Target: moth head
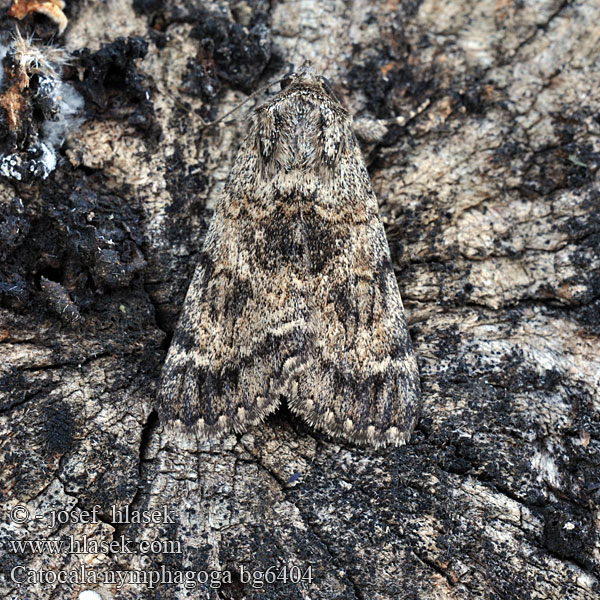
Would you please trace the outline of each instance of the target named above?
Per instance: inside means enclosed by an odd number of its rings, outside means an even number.
[[[280,80],[281,91],[288,94],[298,90],[310,90],[318,94],[329,98],[338,104],[340,102],[333,92],[332,87],[329,81],[326,77],[316,74],[310,67],[296,72],[291,71]]]
[[[318,171],[320,177],[328,177],[335,169],[346,148],[354,144],[348,113],[336,98],[327,80],[313,71],[304,69],[298,72],[291,72],[280,81],[282,91],[254,111],[251,129],[259,153],[263,177],[274,176],[279,173]]]

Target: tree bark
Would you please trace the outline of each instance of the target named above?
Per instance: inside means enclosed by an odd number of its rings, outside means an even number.
[[[61,76],[84,98],[86,122],[72,126],[48,178],[0,178],[0,314],[1,596],[75,599],[82,590],[96,590],[104,600],[137,598],[408,599],[590,599],[600,595],[600,238],[598,168],[600,161],[600,5],[548,0],[537,2],[365,1],[197,3],[107,0],[68,5],[65,35],[49,42],[73,53]],[[203,128],[253,91],[306,59],[324,76],[353,115],[386,123],[387,134],[364,149],[388,234],[423,384],[422,416],[409,446],[368,450],[331,440],[304,425],[284,408],[248,433],[209,442],[165,439],[155,401],[159,373],[211,214],[244,131],[246,106],[218,126]],[[30,15],[17,24],[24,30],[56,31],[43,16]],[[20,117],[39,129],[48,116],[33,110]],[[403,127],[392,120],[422,107]],[[119,523],[128,512],[151,522]],[[17,86],[12,90],[33,103],[31,92]],[[29,540],[60,545],[14,545]]]

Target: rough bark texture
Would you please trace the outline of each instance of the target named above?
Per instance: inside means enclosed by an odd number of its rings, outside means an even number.
[[[92,1],[67,5],[69,24],[63,37],[51,41],[75,53],[62,74],[84,97],[87,122],[72,128],[48,178],[0,178],[0,513],[0,596],[73,599],[84,589],[97,590],[102,598],[453,599],[593,599],[600,595],[600,233],[598,175],[600,159],[600,8],[597,2],[426,1],[218,2]],[[224,113],[248,93],[307,58],[330,82],[355,116],[385,119],[410,112],[429,98],[431,104],[405,127],[391,127],[381,143],[364,148],[384,216],[422,378],[423,415],[410,445],[400,449],[364,450],[320,437],[283,409],[249,434],[203,445],[165,441],[154,403],[157,379],[209,219],[244,128],[243,108],[235,120],[206,131],[201,124]],[[115,571],[149,573],[159,570],[231,573],[219,590],[209,584],[105,584],[100,579]],[[110,514],[112,506],[133,511],[170,508],[175,523],[115,524]],[[242,580],[244,571],[312,570],[312,582],[274,581],[260,589]],[[36,574],[80,571],[82,565],[99,578],[99,583],[14,581]],[[46,38],[57,29],[43,16],[30,15],[18,26]],[[11,541],[63,540],[62,548],[15,547]],[[92,551],[91,543],[122,539],[129,546]],[[180,548],[141,549],[142,541],[180,542]],[[52,513],[73,510],[73,522],[52,523]],[[1,128],[5,145],[26,134]],[[42,112],[17,112],[23,120],[44,120]],[[99,506],[96,520],[77,514]],[[73,554],[69,539],[89,545]],[[10,94],[29,94],[31,88],[13,87]]]

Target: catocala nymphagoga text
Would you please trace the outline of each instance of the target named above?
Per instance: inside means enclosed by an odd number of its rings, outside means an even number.
[[[399,445],[408,440],[418,417],[420,388],[419,377],[377,202],[347,111],[340,105],[324,79],[307,71],[284,78],[281,92],[252,112],[247,136],[240,147],[222,197],[215,210],[163,370],[160,393],[161,411],[167,418],[168,427],[192,431],[200,440],[232,431],[241,432],[262,421],[285,400],[292,411],[314,428],[358,444]]]

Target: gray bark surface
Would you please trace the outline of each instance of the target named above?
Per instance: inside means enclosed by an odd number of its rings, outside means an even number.
[[[0,514],[0,595],[5,598],[73,599],[83,590],[96,590],[103,600],[149,598],[389,599],[594,599],[600,595],[600,194],[597,183],[600,158],[600,5],[595,2],[424,1],[222,2],[108,2],[69,3],[65,36],[53,42],[75,53],[65,75],[85,98],[87,121],[69,131],[55,170],[44,180],[0,177]],[[404,127],[391,125],[379,143],[365,144],[365,154],[384,217],[422,379],[422,416],[409,446],[366,450],[320,436],[283,409],[246,434],[208,443],[165,439],[154,401],[160,370],[208,223],[243,132],[245,107],[218,127],[203,129],[203,123],[222,115],[250,92],[306,60],[329,79],[341,100],[357,118],[388,120],[430,103]],[[15,566],[25,573],[137,573],[194,572],[209,580],[193,589],[183,583],[125,584],[14,581]],[[111,509],[162,512],[156,523],[114,523]],[[242,580],[242,569],[281,575],[261,588]],[[14,540],[59,540],[62,547],[14,547]],[[56,29],[39,14],[18,25]],[[212,571],[232,574],[219,588],[210,586]],[[52,523],[56,511],[72,511],[69,523]],[[312,581],[291,582],[293,575],[312,573]],[[137,57],[135,36],[149,43]],[[79,513],[98,507],[96,520]],[[112,548],[92,548],[101,541],[117,543]],[[110,46],[118,58],[97,52]],[[143,550],[141,541],[163,545]]]

